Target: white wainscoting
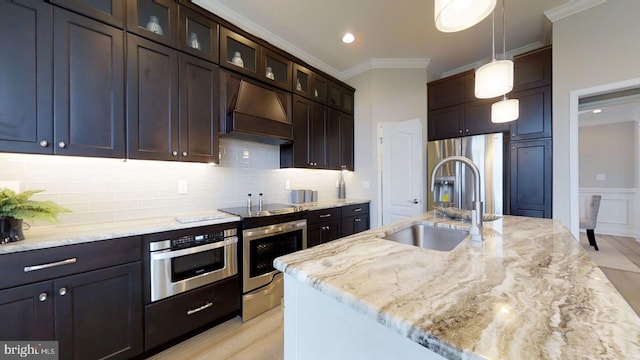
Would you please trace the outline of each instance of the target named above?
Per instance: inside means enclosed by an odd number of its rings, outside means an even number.
[[[602,196],[595,233],[633,237],[639,239],[638,223],[636,219],[637,210],[636,189],[632,188],[580,188],[579,191],[580,205],[581,205],[579,213],[581,217],[585,216],[585,210],[588,206],[588,198],[592,195],[599,194]],[[585,232],[582,228],[580,231]]]

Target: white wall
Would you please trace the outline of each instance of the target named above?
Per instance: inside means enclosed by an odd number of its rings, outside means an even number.
[[[424,132],[423,137],[426,143],[427,86],[428,78],[426,69],[373,69],[345,81],[357,89],[355,96],[355,151],[354,155],[355,171],[351,179],[347,183],[347,196],[351,197],[371,199],[371,226],[375,227],[381,225],[380,191],[378,161],[379,155],[376,150],[378,139],[378,123],[403,121],[417,118],[422,121]],[[363,184],[366,180],[370,185],[370,189],[364,189]]]
[[[553,23],[553,217],[561,221],[567,226],[571,226],[571,191],[578,191],[570,188],[570,161],[578,161],[570,157],[570,123],[569,119],[570,109],[570,93],[573,91],[640,77],[640,42],[637,37],[640,33],[640,22],[637,17],[640,12],[640,0],[610,0],[600,5]],[[578,215],[577,209],[573,209],[576,220]]]
[[[73,213],[60,215],[60,223],[67,224],[134,219],[157,216],[170,216],[191,212],[211,210],[224,207],[242,206],[246,205],[247,193],[253,193],[256,205],[258,193],[263,192],[265,203],[290,203],[290,192],[284,188],[285,180],[289,180],[292,188],[311,188],[319,191],[319,200],[337,199],[335,184],[340,172],[324,170],[279,169],[279,146],[232,140],[221,140],[220,166],[214,166],[198,163],[180,163],[176,162],[109,159],[0,153],[0,187],[7,181],[19,181],[21,190],[34,189],[45,189],[44,193],[34,195],[35,200],[51,200],[71,209]],[[177,191],[178,180],[188,180],[188,193],[179,195]],[[49,224],[37,222],[34,226],[45,226]],[[348,181],[352,174],[347,174]]]

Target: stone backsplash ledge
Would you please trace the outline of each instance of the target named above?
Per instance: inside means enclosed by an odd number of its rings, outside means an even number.
[[[313,189],[318,191],[320,200],[337,199],[336,181],[340,178],[339,171],[321,170],[279,169],[279,146],[228,139],[220,139],[220,165],[158,161],[131,160],[0,153],[0,187],[18,183],[20,191],[31,189],[44,189],[45,193],[34,195],[34,200],[51,200],[72,210],[71,214],[60,214],[60,224],[69,224],[126,220],[159,216],[165,216],[245,205],[248,193],[254,194],[254,204],[257,204],[257,194],[263,192],[265,203],[290,203],[290,190],[285,190],[285,181],[289,180],[291,189]],[[186,181],[188,193],[178,194],[178,181]],[[48,226],[47,222],[35,222],[30,226]],[[346,172],[347,186],[352,173]]]

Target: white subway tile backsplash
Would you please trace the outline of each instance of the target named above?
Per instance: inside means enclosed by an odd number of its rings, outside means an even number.
[[[335,182],[339,177],[339,171],[288,169],[279,169],[279,146],[229,139],[220,139],[220,165],[212,166],[206,164],[131,160],[13,154],[0,153],[0,181],[19,181],[22,189],[42,189],[46,191],[33,197],[37,200],[51,200],[74,211],[70,214],[61,214],[59,218],[61,223],[67,224],[135,219],[157,216],[173,216],[183,213],[246,205],[247,193],[252,193],[257,204],[258,194],[262,191],[266,203],[291,203],[290,190],[284,190],[284,180],[290,180],[291,189],[304,188],[318,190],[320,200],[337,199]],[[177,180],[187,180],[189,193],[178,195],[177,190]],[[31,226],[48,226],[47,222],[34,222]]]

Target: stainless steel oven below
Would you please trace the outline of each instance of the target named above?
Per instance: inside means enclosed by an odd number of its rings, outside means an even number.
[[[301,250],[306,249],[307,245],[307,223],[306,219],[303,219],[294,221],[244,230],[243,235],[243,294],[252,291],[269,284],[273,281],[275,275],[280,272],[273,267],[273,260],[278,257],[290,253]]]
[[[182,240],[177,239],[152,242],[150,248],[150,262],[151,302],[156,301],[209,284],[236,275],[238,271],[237,256],[238,239],[236,229],[223,231],[224,236],[217,241],[191,247],[172,249],[171,243]]]

